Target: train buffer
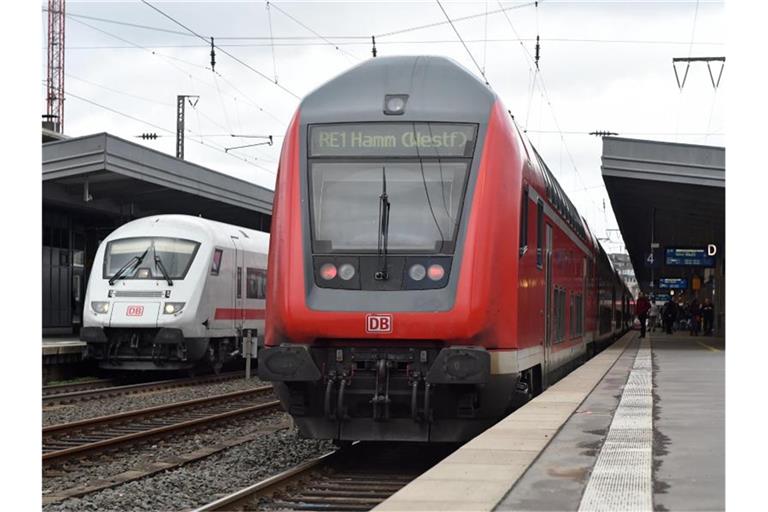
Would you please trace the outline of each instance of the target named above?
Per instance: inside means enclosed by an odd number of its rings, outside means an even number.
[[[560,510],[564,511],[625,510],[725,510],[725,338],[692,336],[685,332],[668,335],[655,332],[640,340],[637,331],[631,331],[533,400],[469,442],[380,505],[374,510]]]

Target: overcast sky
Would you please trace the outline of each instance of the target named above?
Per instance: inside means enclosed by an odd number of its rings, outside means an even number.
[[[200,95],[195,107],[187,105],[185,159],[273,189],[281,142],[288,122],[303,96],[336,75],[371,56],[371,35],[376,35],[378,55],[429,54],[451,57],[479,76],[482,68],[490,85],[516,117],[597,235],[612,237],[605,247],[611,252],[623,249],[600,173],[601,140],[587,132],[604,129],[628,137],[724,146],[724,97],[728,88],[728,69],[724,71],[718,91],[713,90],[706,64],[692,64],[683,91],[678,90],[672,64],[672,57],[726,56],[722,2],[692,1],[557,1],[521,2],[440,2],[469,50],[464,47],[437,2],[269,2],[170,2],[150,2],[186,29],[142,2],[90,2],[67,0],[65,133],[71,137],[106,131],[173,155],[177,94]],[[250,144],[261,139],[234,138],[230,135],[274,135],[275,144],[224,152],[224,148]],[[210,70],[210,47],[188,29],[207,39],[214,37],[217,45],[215,73]],[[536,79],[532,59],[537,34],[541,37],[540,71]],[[41,50],[45,67],[47,3],[43,1]],[[161,137],[147,142],[134,137],[149,131]],[[41,110],[45,110],[45,71],[42,67]]]

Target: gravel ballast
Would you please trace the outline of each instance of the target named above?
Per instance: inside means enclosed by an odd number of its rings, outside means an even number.
[[[254,440],[231,448],[206,458],[186,465],[78,498],[72,498],[42,507],[44,512],[161,510],[166,511],[177,511],[195,508],[270,476],[290,468],[301,462],[332,450],[334,445],[327,441],[300,439],[294,429],[285,429],[261,436]]]
[[[184,401],[255,388],[267,384],[254,377],[249,380],[238,379],[215,383],[209,383],[121,396],[102,398],[43,408],[43,426],[65,423],[91,418]]]
[[[243,418],[217,424],[208,429],[185,433],[132,446],[118,452],[87,459],[84,463],[72,462],[65,465],[43,469],[43,495],[54,494],[58,491],[90,485],[97,480],[104,480],[124,472],[136,469],[155,462],[172,459],[178,456],[190,453],[198,449],[213,446],[223,440],[233,439],[277,428],[286,428],[291,424],[286,413],[278,412],[268,416]]]

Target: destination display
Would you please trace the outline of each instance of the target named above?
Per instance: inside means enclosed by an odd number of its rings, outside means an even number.
[[[665,264],[672,266],[688,266],[711,267],[715,267],[715,257],[708,255],[707,248],[665,248]]]
[[[474,150],[476,135],[476,125],[466,124],[432,123],[360,123],[354,124],[319,125],[310,126],[309,157],[353,157],[357,156],[374,157],[471,157]]]
[[[661,278],[658,280],[659,288],[662,289],[675,289],[688,290],[688,278]]]

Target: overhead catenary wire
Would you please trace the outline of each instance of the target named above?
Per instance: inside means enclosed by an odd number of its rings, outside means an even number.
[[[448,21],[448,22],[465,49],[468,54],[483,78],[486,84],[489,85],[489,82],[486,76],[484,70],[480,66],[474,57],[466,44],[463,40],[460,34],[451,20],[448,14],[443,7],[439,0],[436,0],[437,5],[438,5]]]
[[[218,35],[214,34],[216,41],[265,41],[261,43],[216,43],[222,47],[245,47],[276,46],[301,46],[324,45],[328,43],[316,36],[282,36]],[[725,41],[662,40],[650,39],[612,39],[602,38],[544,37],[540,41],[550,43],[634,44],[655,45],[704,46],[725,46]],[[67,18],[79,18],[106,23],[195,38],[195,34],[147,25],[106,18],[73,13],[68,10],[66,14]],[[325,38],[335,40],[333,44],[341,46],[349,46],[353,45],[366,46],[370,44],[371,35],[326,35]],[[377,44],[391,45],[396,44],[435,44],[460,43],[454,40],[421,39],[419,40],[401,40],[377,41]],[[530,3],[481,13],[467,17],[453,18],[454,23],[473,18],[484,17],[522,7],[534,5]],[[153,48],[189,48],[210,47],[210,40],[196,44],[152,44]],[[133,47],[94,45],[68,45],[66,50],[116,49]],[[505,38],[487,38],[487,43],[503,43],[521,41],[535,41],[535,38],[518,38],[513,39]],[[448,24],[444,21],[405,29],[406,32]],[[468,43],[486,42],[486,38],[481,39],[464,39]],[[374,35],[374,37],[385,37],[395,33]],[[47,12],[47,8],[43,8],[42,12]]]
[[[565,135],[560,125],[546,87],[542,72],[537,68],[534,74],[534,84],[538,86],[541,92],[542,97],[546,102],[550,110],[557,131],[560,137],[563,146],[569,159],[570,164],[573,168],[576,174],[578,180],[582,186],[582,190],[586,192],[586,184],[576,164],[571,151],[565,139]],[[534,58],[522,42],[520,46],[525,55],[532,64],[534,62]],[[518,34],[512,22],[505,12],[503,12],[504,16],[511,28],[514,34],[520,39]],[[587,195],[590,201],[595,207],[599,209],[599,207],[591,197]]]
[[[267,1],[267,6],[271,5],[275,9],[290,19],[328,44],[334,47],[338,51],[347,57],[360,62],[361,58],[340,48],[340,46],[335,43],[308,26],[275,4]]]
[[[483,63],[482,68],[484,74],[486,70],[487,53],[488,33],[488,0],[485,0],[485,7],[484,26],[483,49]]]
[[[72,20],[78,23],[88,27],[93,30],[131,45],[131,47],[145,51],[156,57],[161,58],[178,71],[191,79],[201,83],[212,88],[213,86],[184,69],[172,61],[179,62],[188,66],[208,71],[211,71],[211,68],[176,57],[170,56],[138,44],[132,41],[79,20]],[[214,71],[215,75],[222,79],[227,85],[240,94],[241,98],[245,99],[252,107],[276,120],[283,128],[286,122],[264,108],[252,99],[218,71]]]
[[[691,58],[693,47],[693,42],[695,39],[695,35],[698,16],[699,4],[699,0],[697,0],[695,6],[690,39],[688,50],[688,58]],[[683,104],[683,98],[682,94],[683,88],[679,87],[678,105],[677,110],[675,129],[678,132],[680,123]],[[686,62],[686,75],[690,66],[690,62]],[[673,68],[675,67],[675,63],[673,59]],[[675,73],[677,73],[676,68],[675,69]]]
[[[627,39],[623,40],[611,39],[577,38],[567,38],[556,37],[552,38],[540,38],[541,43],[569,43],[602,44],[653,45],[686,46],[690,43],[686,41],[662,40],[635,40]],[[297,38],[294,42],[273,42],[268,41],[251,43],[217,43],[217,46],[232,48],[291,47],[301,47],[324,46],[328,43],[310,38]],[[376,41],[377,46],[453,44],[462,44],[454,39],[410,39],[400,40]],[[67,46],[67,50],[98,50],[131,49],[136,47],[134,46],[84,44]],[[463,39],[467,43],[482,43],[503,44],[511,42],[535,42],[535,38],[511,38]],[[190,44],[152,44],[152,48],[183,49],[196,49],[206,47],[201,43],[192,43]],[[355,46],[370,47],[372,36],[368,36],[366,41],[335,42],[340,46]],[[724,46],[726,43],[715,41],[693,43],[697,46]]]
[[[275,83],[278,83],[278,78],[276,60],[274,39],[272,22],[270,6],[270,2],[266,1],[265,3],[269,29],[269,40],[271,48],[272,59],[273,63],[273,74]]]
[[[214,47],[223,53],[264,79],[268,81],[285,92],[297,99],[302,99],[292,91],[281,84],[275,82],[266,75],[254,67],[218,45],[214,45]],[[154,10],[174,23],[180,26],[200,39],[207,42],[207,39],[155,6],[146,0],[140,0],[146,5]]]
[[[475,14],[454,18],[451,23],[459,22],[499,13],[531,6],[534,5],[534,2],[528,2],[528,3],[505,7],[502,6],[501,8],[487,13],[483,12]],[[382,38],[400,34],[444,25],[450,23],[447,21],[442,21],[422,25],[414,26],[402,29],[379,34],[374,35],[378,38]]]
[[[113,108],[94,101],[66,90],[64,96],[79,100],[102,109],[143,124],[167,133],[170,135],[175,135],[175,131]],[[192,138],[191,140],[206,147],[238,159],[248,164],[274,175],[276,172],[253,162],[253,159],[225,152],[223,147],[213,143],[209,143]],[[190,130],[186,130],[193,134]]]

